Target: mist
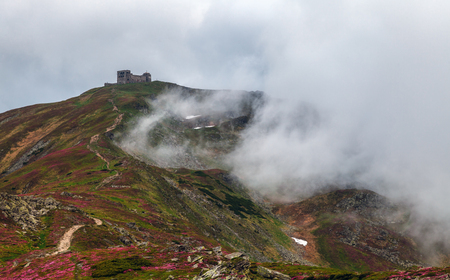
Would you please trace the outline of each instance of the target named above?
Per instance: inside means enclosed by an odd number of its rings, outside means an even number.
[[[151,113],[136,120],[129,130],[118,143],[123,149],[139,158],[162,167],[199,169],[218,168],[227,169],[249,188],[279,201],[292,202],[301,200],[315,194],[338,188],[356,188],[372,190],[387,197],[395,203],[405,205],[411,210],[411,225],[406,230],[421,241],[423,246],[435,254],[435,242],[440,242],[440,249],[449,249],[450,241],[446,234],[450,228],[450,210],[447,206],[447,201],[450,196],[450,151],[448,147],[450,136],[446,128],[450,125],[444,93],[424,91],[419,88],[409,88],[410,91],[400,91],[389,96],[382,92],[362,92],[353,99],[359,99],[358,105],[338,103],[332,106],[311,98],[278,94],[253,95],[248,92],[226,91],[201,91],[194,94],[187,94],[181,90],[171,90],[163,93],[155,100],[148,100]],[[223,119],[232,119],[247,114],[250,107],[252,118],[243,130],[239,132],[239,138],[231,150],[225,150],[219,156],[210,152],[222,144],[213,147],[201,142],[191,143],[187,140],[191,136],[185,135],[186,125],[192,120],[197,120],[187,130],[205,131],[210,121],[215,120],[214,126],[219,129]],[[168,132],[155,129],[163,122],[174,123],[167,137],[156,145],[151,144],[153,135]],[[215,157],[214,161],[205,163],[204,158]]]
[[[148,104],[150,113],[138,118],[130,125],[130,129],[125,134],[118,137],[117,144],[129,153],[151,164],[155,164],[161,167],[201,169],[224,167],[224,163],[222,159],[237,140],[238,134],[234,129],[233,121],[243,116],[245,121],[255,108],[261,105],[261,93],[238,91],[219,91],[197,90],[192,91],[181,87],[174,89],[166,90],[153,100],[148,100]]]
[[[450,131],[450,110],[450,86],[448,79],[450,72],[450,38],[447,34],[450,20],[446,15],[450,9],[448,3],[435,1],[430,5],[416,1],[406,3],[385,1],[358,3],[350,2],[326,4],[320,1],[316,3],[289,4],[290,10],[281,21],[291,22],[291,28],[266,30],[265,57],[269,57],[270,70],[265,78],[264,91],[270,98],[281,100],[264,109],[244,136],[244,142],[233,154],[234,171],[254,188],[277,192],[285,186],[287,190],[313,192],[329,184],[352,185],[371,189],[396,200],[412,202],[419,213],[450,223],[450,209],[446,206],[450,192]],[[297,126],[291,115],[304,110],[309,127]],[[275,118],[279,125],[273,129],[271,125]],[[297,104],[308,104],[308,111]]]
[[[179,89],[166,91],[154,100],[147,100],[151,113],[136,120],[131,129],[123,136],[118,144],[130,153],[164,167],[182,167],[201,169],[221,167],[229,169],[246,185],[264,194],[278,195],[296,199],[333,187],[348,188],[353,187],[370,189],[396,200],[408,200],[421,212],[429,212],[447,219],[450,213],[446,206],[446,198],[450,193],[450,176],[447,171],[450,166],[450,152],[447,148],[450,136],[445,129],[449,119],[439,117],[432,121],[433,115],[417,117],[417,110],[407,110],[416,105],[413,99],[396,105],[394,96],[352,111],[349,107],[334,106],[333,110],[321,104],[303,101],[298,98],[278,98],[265,94],[263,98],[239,91],[201,91],[191,94]],[[186,129],[204,131],[211,127],[219,128],[224,119],[231,119],[248,114],[250,109],[252,118],[244,130],[239,132],[239,138],[232,150],[225,151],[212,166],[202,163],[201,157],[208,157],[208,147],[199,142],[193,144],[186,140],[193,135],[184,135]],[[154,131],[158,134],[169,133],[165,140],[152,144]],[[164,122],[172,123],[170,130],[154,130]],[[446,103],[435,103],[437,113],[445,107]],[[426,106],[426,102],[421,102],[420,106]]]
[[[450,226],[450,208],[446,206],[450,191],[450,111],[447,106],[450,102],[450,2],[442,0],[425,1],[295,1],[291,0],[263,1],[221,1],[197,0],[186,3],[176,0],[151,2],[138,0],[125,6],[119,1],[104,3],[100,1],[69,3],[51,0],[40,2],[25,0],[0,2],[0,21],[3,27],[0,33],[0,112],[35,103],[57,101],[72,97],[90,88],[114,81],[117,69],[128,69],[137,74],[149,70],[154,80],[168,81],[190,87],[247,90],[262,90],[265,94],[265,105],[256,107],[254,117],[243,132],[236,149],[223,154],[219,160],[248,186],[263,193],[280,195],[294,199],[325,190],[330,186],[368,188],[396,200],[410,202],[425,220],[432,218]],[[209,115],[211,110],[221,111],[222,101],[200,102],[194,98],[172,99],[160,102],[150,115],[137,120],[119,145],[134,155],[164,166],[182,166],[190,162],[193,169],[209,167],[194,159],[203,157],[205,148],[174,139],[173,146],[149,146],[149,131],[168,118],[180,122],[189,115]],[[239,102],[224,103],[229,109],[239,108]]]

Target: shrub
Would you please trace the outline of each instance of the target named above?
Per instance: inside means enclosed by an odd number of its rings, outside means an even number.
[[[207,177],[209,176],[202,171],[196,171],[192,173],[194,174],[194,175],[202,177]]]
[[[135,270],[141,270],[142,267],[147,267],[152,265],[150,261],[136,256],[131,257],[118,259],[107,260],[99,263],[91,267],[93,268],[92,277],[98,278],[99,277],[115,276],[116,275],[130,269]]]

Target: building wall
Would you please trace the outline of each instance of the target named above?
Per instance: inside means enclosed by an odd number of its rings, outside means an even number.
[[[147,82],[151,82],[151,75],[147,72],[142,75],[136,75],[132,74],[130,70],[121,70],[117,71],[117,84],[137,83]]]
[[[146,82],[146,78],[145,76],[137,75],[131,75],[131,82],[134,83]]]

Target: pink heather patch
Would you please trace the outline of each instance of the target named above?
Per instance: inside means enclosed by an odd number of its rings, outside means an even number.
[[[52,261],[45,262],[45,260],[41,259],[37,259],[33,261],[28,269],[19,271],[14,271],[15,269],[11,267],[9,270],[5,271],[4,275],[8,275],[8,277],[0,279],[65,279],[69,279],[73,277],[73,272],[75,268],[75,264],[68,259],[73,255],[71,254],[65,254],[52,259]]]
[[[173,263],[167,263],[162,266],[158,267],[143,267],[140,269],[145,270],[172,270],[176,269],[176,265]]]

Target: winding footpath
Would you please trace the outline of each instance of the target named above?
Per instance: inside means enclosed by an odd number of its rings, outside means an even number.
[[[74,233],[85,225],[75,225],[65,232],[63,236],[60,240],[57,247],[55,252],[47,255],[48,256],[57,255],[66,251],[70,248]],[[97,135],[92,136],[89,143],[88,148],[90,150],[94,153],[106,163],[108,170],[109,168],[109,161],[93,148],[93,145],[98,143],[99,138],[99,134],[95,134]],[[106,129],[106,132],[109,132],[115,129],[121,122],[124,114],[120,112],[114,103],[111,99],[107,101],[112,103],[113,107],[113,111],[120,113],[112,125]],[[111,181],[116,178],[120,176],[120,173],[118,173],[105,179],[101,184],[102,185]],[[94,220],[95,224],[99,226],[102,225],[102,221],[100,219],[91,217]]]
[[[79,229],[85,225],[75,225],[65,232],[63,236],[60,240],[57,247],[55,252],[52,253],[47,255],[48,256],[56,255],[62,253],[66,251],[70,248],[72,239],[73,239],[73,234]],[[99,226],[102,225],[102,221],[100,219],[91,217],[94,220],[95,224]]]
[[[99,134],[97,134],[91,137],[89,145],[87,146],[90,151],[94,153],[102,160],[106,163],[106,169],[110,170],[110,162],[97,151],[94,147],[97,143],[99,139]],[[110,126],[106,128],[105,133],[107,133],[115,129],[121,122],[123,118],[124,114],[125,113],[120,113],[120,112],[112,99],[107,100],[113,105],[113,111],[117,112],[119,114],[114,121],[114,123]],[[117,173],[104,179],[95,189],[98,189],[107,184],[120,177],[121,176],[120,172],[115,171],[117,172]],[[115,89],[114,90],[113,88],[112,93],[114,93]]]
[[[56,255],[66,251],[70,248],[71,243],[73,236],[74,233],[80,228],[84,226],[85,225],[74,225],[67,231],[65,233],[61,239],[56,249],[56,251],[49,255]]]
[[[88,149],[90,150],[106,163],[108,170],[110,164],[108,160],[99,153],[99,152],[94,149],[93,145],[98,143],[99,138],[99,134],[95,134],[97,135],[92,136],[90,140],[90,144],[88,145]],[[112,99],[107,100],[113,105],[113,111],[117,112],[119,114],[114,121],[114,122],[110,127],[106,128],[105,133],[109,132],[115,129],[121,122],[123,118],[124,114],[125,113],[120,113],[120,112],[117,107],[114,103]],[[115,90],[113,88],[113,94]]]

